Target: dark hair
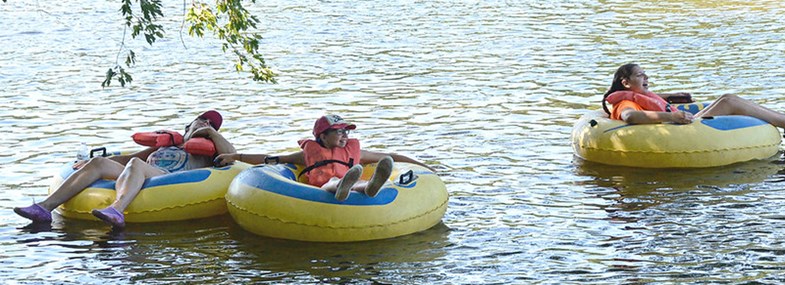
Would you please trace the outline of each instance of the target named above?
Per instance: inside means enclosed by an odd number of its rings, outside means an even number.
[[[624,79],[629,79],[632,74],[635,67],[638,67],[638,64],[632,63],[628,63],[619,67],[616,71],[611,85],[604,95],[602,101],[602,105],[603,109],[606,113],[610,115],[610,112],[606,105],[606,98],[611,94],[617,91],[622,91],[627,89],[623,86],[622,81]]]
[[[317,136],[315,140],[320,146],[325,147],[324,142],[321,138],[322,133],[323,134],[326,134],[332,130],[335,130],[333,129],[329,129],[328,127],[328,129],[322,132]]]

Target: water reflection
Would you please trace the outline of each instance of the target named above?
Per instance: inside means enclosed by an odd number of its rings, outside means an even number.
[[[771,176],[780,173],[785,167],[780,153],[771,158],[764,160],[757,160],[720,167],[702,168],[689,168],[657,169],[616,166],[596,163],[575,158],[576,174],[582,176],[591,177],[593,182],[584,182],[580,184],[616,188],[620,190],[626,190],[637,191],[641,188],[645,189],[660,188],[689,188],[701,186],[712,187],[721,187],[733,184],[762,183]]]
[[[785,171],[780,154],[772,158],[735,164],[722,167],[689,169],[650,169],[607,165],[586,161],[576,158],[575,169],[576,175],[588,178],[575,183],[586,186],[588,192],[613,202],[601,207],[615,219],[633,221],[641,217],[629,214],[661,206],[666,207],[670,204],[681,203],[685,200],[700,200],[703,205],[710,206],[740,200],[750,200],[749,195],[756,195],[752,189],[781,180]]]
[[[205,219],[162,223],[131,223],[122,231],[115,231],[97,221],[66,220],[56,217],[53,225],[31,224],[21,228],[17,242],[31,249],[26,253],[35,257],[48,267],[29,273],[44,278],[55,278],[59,273],[58,268],[85,268],[84,274],[76,279],[87,282],[101,278],[119,281],[150,282],[187,279],[202,284],[219,284],[229,282],[250,283],[272,281],[287,283],[318,282],[374,282],[395,284],[410,282],[424,283],[438,275],[442,269],[431,264],[444,258],[450,243],[447,238],[449,230],[442,222],[427,231],[392,239],[351,243],[311,243],[267,238],[254,235],[237,226],[228,215]],[[22,273],[33,261],[21,257],[7,265]],[[53,254],[64,258],[52,259]],[[79,255],[78,259],[66,258]]]
[[[450,243],[447,238],[449,230],[444,224],[440,223],[431,229],[418,233],[391,239],[350,243],[316,243],[282,240],[256,236],[236,227],[230,233],[237,243],[237,252],[242,253],[242,259],[237,261],[244,264],[234,269],[241,271],[251,263],[257,264],[256,268],[262,268],[276,272],[287,272],[293,275],[289,281],[293,282],[308,275],[316,281],[329,282],[374,282],[396,284],[403,282],[427,283],[428,279],[438,275],[442,269],[432,264],[444,257]],[[264,279],[253,279],[247,281],[260,281]]]
[[[723,167],[698,169],[647,169],[611,166],[576,160],[575,171],[578,176],[588,178],[578,183],[587,187],[588,192],[607,201],[606,205],[596,205],[607,213],[609,223],[616,226],[603,233],[605,240],[599,242],[600,246],[613,249],[612,253],[603,257],[600,262],[608,265],[611,270],[631,270],[646,273],[653,280],[686,280],[710,282],[721,280],[716,275],[722,273],[724,278],[740,278],[754,273],[756,269],[744,267],[750,262],[784,261],[785,257],[775,249],[779,246],[764,241],[778,238],[779,234],[771,228],[771,221],[782,221],[782,216],[772,209],[773,204],[781,205],[782,195],[771,188],[778,188],[785,174],[783,159],[779,155],[770,159],[736,164]],[[727,273],[728,267],[739,270],[731,274]]]

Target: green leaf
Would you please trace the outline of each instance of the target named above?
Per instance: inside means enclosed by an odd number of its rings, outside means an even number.
[[[256,28],[260,22],[259,18],[245,9],[241,0],[217,0],[211,5],[200,0],[190,1],[190,7],[181,15],[188,26],[188,35],[202,38],[208,30],[220,41],[220,48],[224,53],[231,52],[235,57],[235,68],[239,73],[248,70],[252,75],[253,80],[274,83],[276,74],[267,66],[263,55],[259,52],[262,36],[255,32],[248,31]],[[140,35],[144,35],[145,41],[152,46],[157,40],[167,37],[164,27],[157,23],[163,15],[161,0],[120,0],[121,5],[119,11],[125,22],[125,29],[130,29],[131,38],[135,39]],[[115,67],[108,70],[101,87],[109,86],[112,80],[116,79],[123,87],[133,81],[132,77],[117,62]],[[130,50],[125,50],[125,38],[123,38],[117,60],[123,52],[128,52],[125,56],[125,66],[129,67],[136,64],[136,54]],[[249,1],[255,4],[255,0]]]
[[[115,74],[115,72],[111,68],[106,72],[105,79],[100,86],[104,87],[109,86],[112,78]]]

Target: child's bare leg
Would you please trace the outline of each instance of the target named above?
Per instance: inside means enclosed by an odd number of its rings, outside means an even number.
[[[332,192],[332,193],[336,192],[338,184],[340,180],[340,179],[336,177],[332,177],[330,180],[323,185],[322,184],[321,189],[326,190],[324,191]]]
[[[345,175],[338,183],[337,188],[335,194],[335,198],[340,201],[347,199],[352,188],[356,184],[360,177],[363,171],[362,166],[358,164],[349,169]]]

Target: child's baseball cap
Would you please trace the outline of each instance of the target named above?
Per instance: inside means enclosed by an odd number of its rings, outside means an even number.
[[[321,117],[315,122],[313,130],[313,134],[317,139],[320,134],[328,130],[333,129],[347,129],[352,130],[356,129],[356,125],[350,123],[346,121],[337,115],[326,115]]]

